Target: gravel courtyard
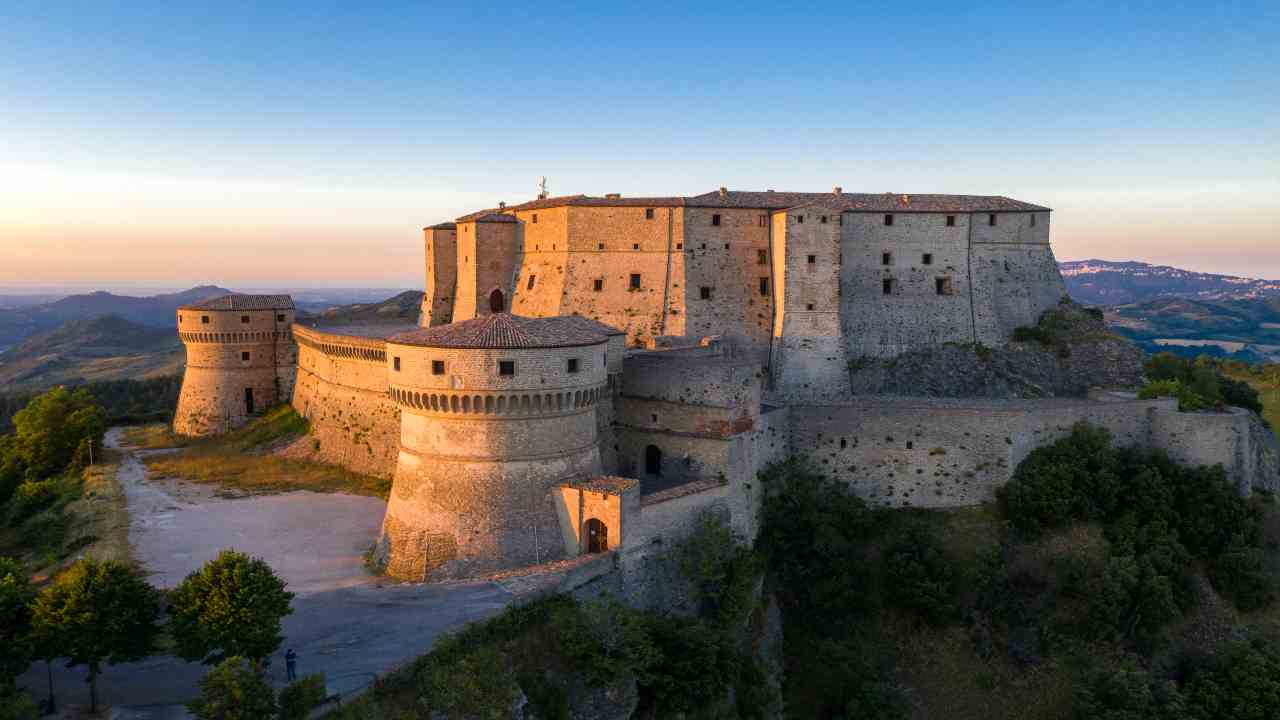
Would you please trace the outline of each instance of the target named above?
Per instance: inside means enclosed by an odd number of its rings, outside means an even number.
[[[510,593],[490,581],[426,585],[393,584],[367,572],[362,557],[376,540],[386,503],[378,499],[353,495],[298,492],[237,498],[223,496],[217,488],[149,477],[136,452],[120,445],[121,429],[110,430],[106,443],[123,451],[118,478],[126,494],[131,520],[129,544],[154,585],[167,589],[226,547],[264,558],[296,594],[293,614],[284,620],[285,647],[296,650],[299,674],[325,672],[331,691],[344,693],[360,688],[374,677],[426,651],[438,634],[498,613],[511,598]],[[143,662],[106,667],[98,680],[102,699],[106,704],[139,706],[181,703],[193,696],[206,667],[158,655]],[[55,664],[55,688],[60,704],[87,702],[86,672],[83,666],[69,670]],[[37,664],[22,680],[42,698],[46,684],[44,664]],[[283,686],[286,673],[282,657],[275,657],[270,669],[271,678]],[[173,717],[171,713],[157,708],[114,717]]]

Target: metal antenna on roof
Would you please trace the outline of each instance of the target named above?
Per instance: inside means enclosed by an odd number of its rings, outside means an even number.
[[[549,197],[549,193],[547,183],[547,179],[544,175],[540,178],[538,198],[543,199]]]

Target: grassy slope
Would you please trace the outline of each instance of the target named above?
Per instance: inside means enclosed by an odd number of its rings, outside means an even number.
[[[275,447],[307,432],[307,423],[286,404],[268,411],[245,427],[216,438],[188,439],[175,437],[164,424],[136,427],[126,433],[125,441],[143,448],[180,448],[177,452],[150,456],[144,460],[153,473],[197,482],[210,483],[254,493],[308,490],[319,492],[341,492],[387,498],[390,481],[351,472],[339,467],[279,457],[269,452]]]

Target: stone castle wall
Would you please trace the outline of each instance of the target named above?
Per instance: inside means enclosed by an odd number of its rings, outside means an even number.
[[[591,347],[485,350],[435,348],[387,343],[390,394],[401,408],[400,451],[377,555],[392,577],[415,580],[470,576],[534,564],[564,556],[557,511],[558,483],[601,475],[595,406],[608,393],[605,341]],[[499,376],[499,361],[515,361],[515,375]],[[578,359],[580,371],[568,373],[568,360]],[[438,375],[433,370],[433,361],[445,364]]]
[[[381,477],[392,477],[395,468],[400,427],[400,410],[388,394],[385,340],[327,333],[310,328],[294,327],[294,336],[298,346],[297,379],[291,403],[295,410],[310,422],[310,433],[303,441],[311,446],[308,453],[313,459],[343,466],[356,472]]]
[[[245,311],[180,309],[177,314],[179,336],[186,349],[186,367],[174,419],[174,431],[180,435],[201,436],[222,433],[245,424],[250,418],[250,392],[254,413],[286,400],[292,392],[296,365],[296,348],[290,337],[290,328],[294,318],[293,310],[263,310]]]
[[[433,326],[452,322],[457,283],[457,227],[436,226],[424,228],[425,284],[419,323],[423,326]]]
[[[861,498],[893,506],[952,507],[992,501],[996,489],[1008,481],[1014,469],[1032,450],[1066,436],[1075,423],[1083,421],[1109,429],[1117,445],[1138,445],[1163,449],[1178,461],[1207,465],[1222,464],[1232,478],[1246,489],[1256,473],[1248,413],[1178,413],[1175,402],[1167,399],[1144,401],[1111,397],[1104,400],[927,400],[868,398],[847,405],[790,406],[789,450],[809,456],[819,468],[848,483]]]

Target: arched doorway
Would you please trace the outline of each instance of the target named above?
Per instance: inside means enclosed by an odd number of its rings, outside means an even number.
[[[605,552],[609,551],[607,526],[597,518],[591,518],[586,522],[587,540],[587,552],[592,554]]]
[[[505,306],[505,299],[503,293],[498,288],[492,291],[489,297],[489,301],[490,311],[493,313],[499,313],[504,312]]]
[[[662,452],[656,445],[648,445],[645,450],[645,470],[646,474],[660,477],[662,474]]]

